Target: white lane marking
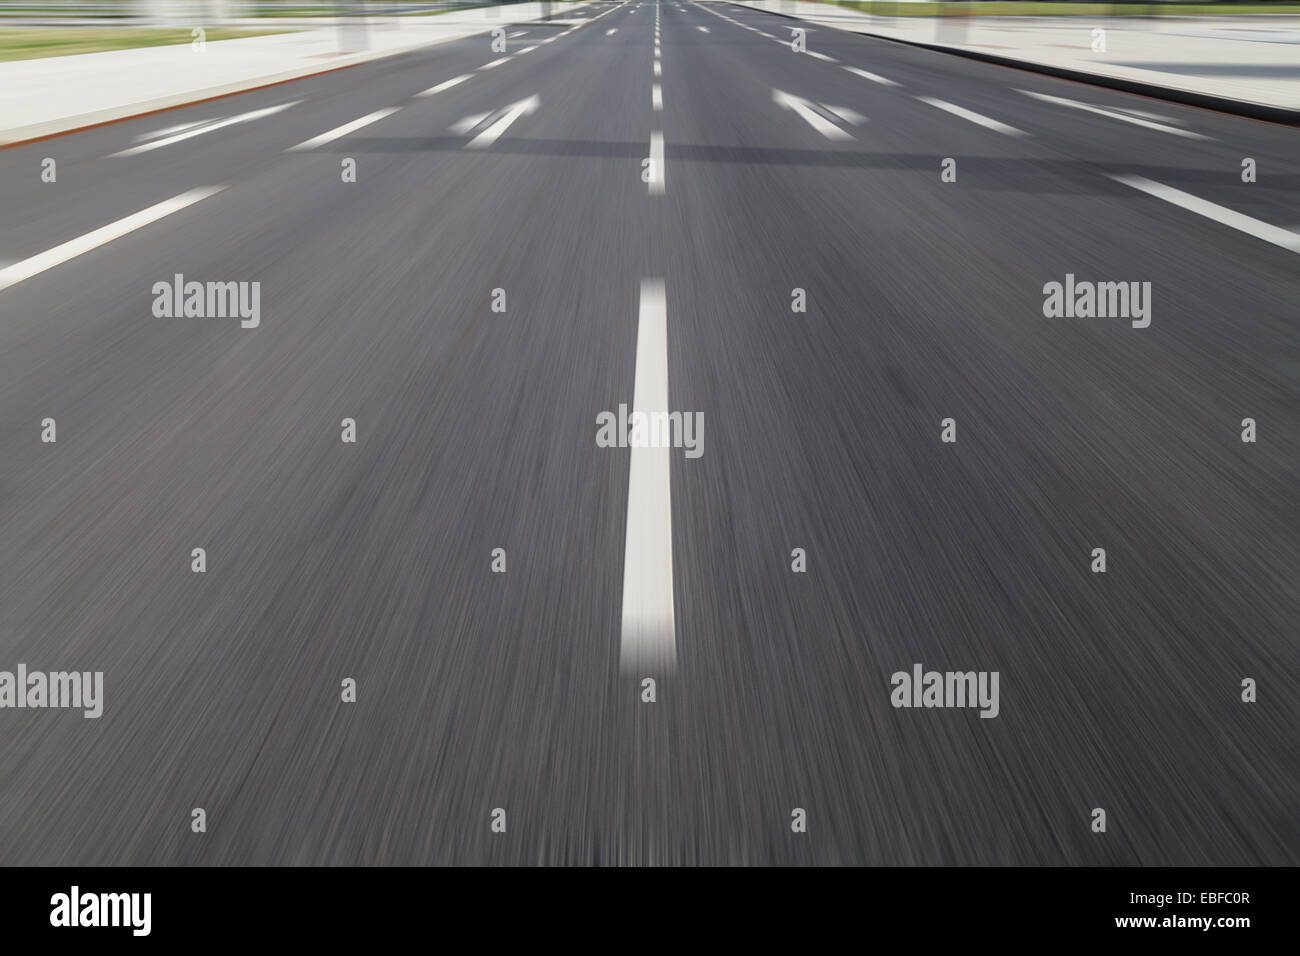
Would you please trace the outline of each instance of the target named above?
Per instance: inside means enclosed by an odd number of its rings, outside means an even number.
[[[1174,188],[1140,176],[1111,174],[1112,179],[1199,215],[1295,253],[1300,253],[1300,234],[1286,230]]]
[[[525,35],[528,32],[527,31],[518,31],[514,33],[508,35],[508,39],[512,39],[520,37]]]
[[[13,285],[63,263],[222,191],[226,186],[196,188],[161,202],[43,252],[0,269],[0,291]]]
[[[551,42],[558,38],[558,35],[552,35],[541,41],[543,45],[547,43]]]
[[[621,671],[627,676],[667,675],[675,669],[675,622],[672,567],[671,472],[671,447],[646,447],[639,445],[631,447],[623,583],[620,656]],[[642,279],[640,294],[632,414],[668,413],[669,405],[665,285],[662,279]]]
[[[773,89],[773,102],[782,108],[793,111],[826,138],[833,140],[851,140],[853,137],[826,119],[817,112],[808,101],[800,97]]]
[[[656,111],[662,111],[663,107],[662,93],[660,84],[652,84],[652,108]]]
[[[666,190],[665,176],[664,143],[662,131],[652,131],[650,141],[650,155],[652,171],[652,176],[648,184],[650,195],[664,195]]]
[[[465,74],[447,80],[421,92],[416,95],[422,97],[433,95],[455,86],[471,78],[471,74]]]
[[[485,64],[479,68],[480,71],[484,71],[492,69],[510,60],[513,56],[506,56]]]
[[[134,155],[165,146],[233,125],[259,119],[279,112],[301,102],[301,100],[281,104],[213,121],[161,139],[157,139],[111,154],[110,157],[122,157]]]
[[[380,120],[399,111],[398,108],[386,108],[372,113],[312,138],[289,149],[288,151],[306,151],[333,141]]]
[[[1071,107],[1146,128],[1160,131],[1190,139],[1209,140],[1213,138],[1201,134],[1155,122],[1079,101],[1021,89],[1022,94],[1041,101]]]
[[[894,81],[874,73],[854,67],[847,66],[843,69],[860,77],[876,83],[888,86],[895,87],[899,85]]]
[[[530,114],[536,111],[540,103],[539,97],[535,94],[508,106],[498,118],[476,137],[466,144],[466,149],[482,149],[491,146],[520,116]]]
[[[708,28],[701,25],[702,26],[696,26],[698,30],[705,33],[709,33],[710,32]]]
[[[213,120],[197,120],[180,124],[143,134],[134,138],[136,142],[152,139],[165,136],[196,127],[204,125]]]
[[[823,61],[833,63],[839,63],[836,59],[822,53],[815,51],[806,51],[808,55]]]
[[[1113,108],[1124,113],[1149,119],[1182,125],[1186,125],[1182,119],[1175,118],[1143,110],[1127,107],[1115,107]]]
[[[659,78],[662,74],[662,69],[660,60],[655,60],[653,67],[653,75]]]
[[[612,35],[617,32],[618,27],[614,27],[607,30],[605,35],[608,36]]]
[[[1011,136],[1025,136],[1029,135],[1018,129],[962,107],[932,97],[918,96],[918,100],[989,129]]]
[[[489,117],[490,113],[486,112],[478,114],[473,114],[460,119],[449,128],[451,132],[461,135],[467,133],[479,125]]]
[[[826,109],[841,119],[854,125],[861,125],[867,121],[866,117],[849,108],[836,106],[824,105]]]

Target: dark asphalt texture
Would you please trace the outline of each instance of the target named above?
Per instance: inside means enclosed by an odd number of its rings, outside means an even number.
[[[434,96],[414,94],[495,59],[486,34],[290,84],[0,151],[0,267],[190,189],[224,184],[224,191],[0,292],[0,669],[103,670],[105,714],[0,709],[0,864],[1298,864],[1300,860],[1300,446],[1297,442],[1300,256],[1108,179],[1137,174],[1289,229],[1300,226],[1300,131],[808,26],[808,45],[839,64],[796,54],[703,8],[787,39],[793,21],[732,4],[661,3],[663,113],[651,108],[654,2],[590,5],[601,19]],[[629,451],[595,446],[596,415],[632,401],[640,280],[665,279],[671,407],[705,413],[704,456],[671,455],[677,666],[649,705],[618,667]],[[890,674],[913,667],[1000,672],[1000,714],[890,707]],[[1043,317],[1043,284],[1066,277],[1152,282],[1152,323]],[[185,278],[261,282],[261,324],[152,316],[153,283]],[[281,113],[130,157],[111,157],[152,130],[302,100]],[[453,123],[536,94],[540,104],[486,150],[467,150]],[[1191,140],[1026,97],[1018,88],[1155,115],[1210,139]],[[837,142],[773,102],[774,89],[866,116]],[[652,130],[664,131],[666,195],[650,196],[640,170]],[[313,151],[286,149],[372,111],[397,113]],[[919,101],[936,97],[1023,130],[1012,138]],[[512,53],[566,28],[530,23]],[[58,183],[39,182],[45,156],[58,160]],[[1258,161],[1259,182],[1241,183],[1242,157]],[[1257,419],[1259,442],[1240,442],[1242,418]],[[358,443],[340,442],[342,418],[358,421]],[[57,444],[39,441],[43,418],[57,419]],[[193,547],[207,549],[207,573],[190,572]],[[1089,571],[1094,547],[1107,549],[1107,573]],[[845,65],[887,76],[893,88],[848,73]],[[340,182],[343,158],[357,159],[358,182]],[[193,807],[207,810],[207,833],[190,832]],[[957,182],[940,181],[942,158],[957,159]],[[807,810],[807,833],[791,832],[791,809]],[[795,547],[807,549],[808,573],[790,571]],[[1258,703],[1240,701],[1245,677],[1258,681]],[[940,442],[940,420],[952,417],[959,441]],[[492,809],[506,809],[507,833],[490,831]]]

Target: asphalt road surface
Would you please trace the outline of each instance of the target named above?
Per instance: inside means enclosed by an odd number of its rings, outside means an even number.
[[[589,18],[513,25],[503,55],[486,34],[334,73],[0,151],[0,669],[103,671],[103,714],[0,708],[0,862],[8,864],[1294,864],[1300,861],[1298,367],[1300,131],[810,26],[805,54],[790,49],[792,20],[740,6],[644,1],[590,4]],[[999,710],[892,707],[891,674],[923,669],[999,673]],[[598,446],[597,418],[621,406],[703,414],[702,450]],[[1150,283],[1150,320],[1044,316],[1044,285],[1075,280]],[[232,317],[157,317],[153,286],[183,281],[261,283],[257,328]],[[43,158],[57,160],[57,183],[40,181]]]

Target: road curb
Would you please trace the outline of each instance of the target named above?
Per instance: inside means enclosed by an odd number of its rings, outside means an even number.
[[[1002,66],[1141,95],[1258,120],[1300,127],[1300,111],[1179,89],[1162,85],[1103,75],[1004,56],[921,41],[907,40],[856,30],[843,30],[850,33],[930,51],[958,56]],[[798,16],[771,10],[762,10],[773,15],[802,22],[825,26]],[[733,4],[748,9],[758,9],[747,4]]]
[[[128,120],[204,103],[346,69],[383,59],[411,53],[445,41],[439,40],[423,46],[387,52],[324,68],[310,67],[262,76],[140,102],[6,130],[0,131],[0,150],[6,149]]]
[[[418,45],[390,51],[364,51],[340,56],[348,61],[321,67],[313,65],[153,99],[10,129],[0,129],[0,150],[7,149],[90,129],[277,86],[303,79],[327,74],[374,62],[419,52],[444,43],[454,42],[489,31],[501,23],[487,23],[483,30],[457,37],[438,38]],[[553,14],[525,22],[546,22],[560,17],[559,12]]]

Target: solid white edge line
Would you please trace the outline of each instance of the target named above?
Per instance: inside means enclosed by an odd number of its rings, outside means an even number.
[[[623,578],[620,654],[620,670],[627,676],[671,675],[676,665],[672,553],[671,489],[671,446],[649,447],[639,445],[631,448]],[[669,397],[665,283],[662,279],[650,278],[641,281],[636,347],[634,393],[631,412],[647,414],[669,411]]]
[[[193,189],[111,223],[36,255],[20,261],[0,270],[0,291],[74,258],[209,197],[226,188],[225,185]]]

